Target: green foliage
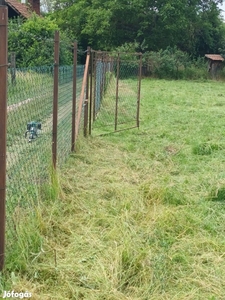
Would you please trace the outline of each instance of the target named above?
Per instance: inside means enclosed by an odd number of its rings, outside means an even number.
[[[177,48],[195,57],[202,56],[208,52],[217,53],[219,48],[223,48],[225,35],[223,22],[220,16],[220,11],[218,6],[223,1],[199,0],[188,1],[174,0],[167,1],[143,0],[133,0],[132,2],[121,0],[113,1],[93,0],[95,1],[76,0],[78,1],[71,0],[61,1],[57,0],[55,4],[55,12],[51,14],[51,18],[55,18],[57,23],[62,30],[66,31],[68,35],[77,40],[82,47],[86,48],[88,44],[96,49],[106,50],[110,50],[127,43],[133,43],[136,41],[142,45],[144,44],[147,51],[157,51],[171,47],[177,46]]]
[[[34,14],[31,18],[24,22],[20,18],[11,20],[9,22],[9,34],[8,41],[9,39],[8,48],[9,52],[15,52],[16,56],[16,61],[17,67],[28,67],[35,66],[52,65],[54,61],[54,35],[55,31],[59,29],[55,21],[51,20],[48,17],[42,18]],[[63,32],[60,36],[60,64],[70,64],[72,59],[72,53],[69,39]]]
[[[195,59],[191,58],[187,53],[180,50],[176,47],[168,47],[164,50],[161,50],[157,52],[146,52],[143,57],[144,75],[151,76],[159,78],[172,79],[203,79],[201,78],[208,79],[207,65],[204,59],[199,58]]]

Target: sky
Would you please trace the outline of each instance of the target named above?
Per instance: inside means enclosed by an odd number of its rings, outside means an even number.
[[[222,6],[219,7],[223,10],[224,10],[222,13],[222,14],[225,20],[225,0],[222,5]]]

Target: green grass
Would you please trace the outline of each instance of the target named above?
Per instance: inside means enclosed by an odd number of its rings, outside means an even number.
[[[3,290],[28,291],[33,293],[33,299],[39,299],[136,300],[175,300],[186,299],[211,300],[224,299],[225,291],[225,244],[224,233],[225,167],[224,112],[225,100],[224,83],[209,81],[202,82],[174,81],[144,79],[142,83],[141,118],[140,128],[99,137],[80,139],[77,148],[77,152],[70,157],[66,165],[54,180],[53,188],[45,187],[34,213],[20,210],[19,235],[20,242],[18,248],[19,258],[6,258],[6,273],[0,284]]]

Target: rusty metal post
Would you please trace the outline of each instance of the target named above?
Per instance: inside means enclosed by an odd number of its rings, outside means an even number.
[[[76,98],[77,80],[77,42],[74,42],[74,48],[73,65],[73,90],[72,107],[72,140],[71,151],[73,152],[75,151],[76,135]]]
[[[88,99],[85,99],[84,106],[84,126],[83,131],[84,137],[87,137],[88,119]]]
[[[117,63],[117,71],[116,86],[116,99],[115,114],[115,131],[117,131],[118,115],[118,108],[119,92],[119,75],[120,71],[119,73],[120,69],[119,71],[120,65],[120,56],[118,52]]]
[[[16,56],[15,52],[12,52],[10,56],[11,60],[10,58],[10,65],[11,81],[12,85],[15,85],[16,83]]]
[[[59,31],[55,31],[54,46],[54,84],[53,103],[53,121],[52,140],[52,160],[54,169],[56,169],[57,155],[57,132],[58,112],[58,93],[59,73]]]
[[[107,63],[107,54],[105,51],[103,58],[103,96],[104,96],[106,81],[106,73],[107,67],[106,69]]]
[[[7,111],[7,79],[8,57],[8,28],[7,30],[8,22],[8,8],[5,6],[0,6],[0,36],[1,40],[0,45],[0,271],[2,271],[4,267],[5,253],[5,233],[6,205],[6,133]]]
[[[103,84],[104,72],[103,74],[104,70],[104,66],[103,57],[104,53],[102,51],[101,53],[101,69],[100,84],[100,103],[102,102],[103,94]]]
[[[96,79],[97,67],[97,55],[95,51],[94,53],[93,61],[94,77],[94,90],[93,105],[93,122],[95,121],[96,115],[96,87],[97,83]]]
[[[137,124],[136,122],[138,129],[140,124],[140,122],[139,118],[140,114],[140,100],[141,88],[142,72],[142,54],[140,54],[139,63],[138,81],[138,92],[137,107],[137,113],[136,120]]]
[[[92,112],[93,100],[92,102],[93,96],[93,52],[91,52],[90,55],[91,55],[90,70],[90,93],[89,110],[89,135],[91,135],[92,127]]]
[[[87,71],[86,88],[86,93],[84,107],[84,132],[83,132],[85,137],[87,136],[88,122],[88,110],[89,102],[88,104],[89,94],[89,65],[90,59],[88,61]],[[87,55],[90,57],[90,47],[88,47],[87,50]]]

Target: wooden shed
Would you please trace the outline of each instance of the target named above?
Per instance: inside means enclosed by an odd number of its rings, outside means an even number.
[[[223,67],[223,63],[224,59],[221,55],[217,54],[205,54],[206,59],[207,57],[208,63],[208,70],[211,74],[213,78],[216,78],[217,76],[218,71],[222,69]]]

